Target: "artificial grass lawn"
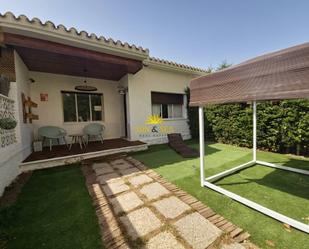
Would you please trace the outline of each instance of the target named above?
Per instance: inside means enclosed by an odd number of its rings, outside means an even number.
[[[74,249],[78,248],[89,249],[95,249],[102,248],[99,232],[99,227],[93,206],[85,185],[85,181],[79,165],[75,165],[50,169],[35,171],[28,182],[25,185],[15,204],[5,208],[0,211],[0,234],[7,243],[6,248],[23,249],[49,248],[52,249]]]
[[[290,231],[286,230],[281,223],[255,211],[247,207],[209,189],[200,187],[199,168],[199,159],[185,159],[181,157],[173,151],[166,145],[157,145],[151,147],[146,151],[133,154],[134,157],[160,174],[168,180],[194,196],[209,206],[216,212],[222,215],[251,234],[251,240],[262,248],[272,248],[289,249],[293,248],[302,249],[307,249],[309,244],[309,235],[294,229]],[[306,176],[262,166],[254,166],[238,173],[220,180],[216,184],[231,191],[270,208],[308,224],[309,220],[309,178]],[[252,155],[249,149],[216,143],[216,144],[206,144],[206,155],[205,159],[206,165],[205,173],[206,177],[223,171],[251,160]],[[258,152],[257,157],[261,160],[298,168],[309,169],[309,160],[299,157],[266,152]],[[193,141],[189,141],[190,146],[198,148],[198,144]],[[274,246],[270,246],[266,241],[274,242]]]

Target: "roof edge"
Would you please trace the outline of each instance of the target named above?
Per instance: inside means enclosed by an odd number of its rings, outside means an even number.
[[[180,72],[184,73],[191,74],[199,76],[203,76],[209,73],[207,71],[200,68],[187,65],[178,63],[171,61],[166,60],[153,57],[150,57],[144,61],[144,65],[149,66],[155,68],[162,69],[168,71]]]
[[[7,12],[3,14],[0,12],[0,32],[4,32],[26,36],[55,42],[68,45],[91,50],[127,58],[135,59],[143,61],[144,65],[163,70],[178,72],[189,74],[196,76],[203,76],[209,73],[206,70],[199,68],[149,56],[149,50],[133,44],[124,43],[118,40],[116,41],[111,38],[106,38],[103,36],[98,36],[93,33],[90,34],[85,31],[78,31],[75,27],[68,28],[61,24],[57,25],[50,21],[43,22],[38,18],[29,19],[26,15],[15,16],[12,12]]]
[[[56,26],[53,22],[47,20],[44,24],[39,18],[33,18],[30,20],[27,16],[23,15],[15,16],[12,12],[7,12],[3,14],[0,13],[0,25],[4,33],[5,32],[14,33],[47,40],[52,40],[56,42],[72,45],[74,42],[74,46],[85,48],[115,55],[127,57],[129,58],[143,60],[149,57],[149,49],[145,49],[140,46],[137,46],[133,44],[124,43],[118,40],[116,41],[111,38],[106,38],[102,36],[98,37],[95,33],[90,34],[85,31],[79,31],[73,27],[68,29],[62,24]]]

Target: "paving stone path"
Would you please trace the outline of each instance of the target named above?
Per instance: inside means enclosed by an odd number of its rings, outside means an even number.
[[[139,162],[130,157],[123,157],[123,158],[112,160],[108,162],[90,162],[92,169],[87,168],[86,173],[88,184],[88,188],[96,203],[97,213],[103,234],[103,242],[108,243],[107,248],[118,248],[173,249],[182,248],[187,249],[191,248],[198,249],[210,248],[227,249],[238,249],[253,248],[237,242],[244,242],[248,237],[248,234],[227,221],[222,217],[214,214],[214,212],[189,195],[182,191],[175,192],[170,190],[172,185],[163,180],[160,176],[153,171],[148,169]],[[218,228],[217,223],[221,224],[231,228],[228,234],[226,230]],[[205,219],[206,213],[214,219]],[[91,179],[91,171],[94,172]],[[230,233],[234,232],[234,236]]]

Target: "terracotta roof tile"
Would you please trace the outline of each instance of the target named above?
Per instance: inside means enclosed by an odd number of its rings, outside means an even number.
[[[104,45],[112,49],[119,49],[137,54],[145,59],[145,64],[164,67],[168,69],[176,70],[188,73],[203,75],[207,73],[206,70],[199,68],[170,61],[153,57],[149,57],[149,49],[142,48],[141,46],[137,46],[134,44],[130,44],[126,42],[122,42],[119,40],[115,41],[115,40],[111,38],[107,38],[103,36],[98,36],[93,33],[89,33],[85,31],[78,31],[75,27],[68,28],[61,24],[56,26],[53,22],[49,21],[43,22],[38,18],[34,18],[30,19],[24,15],[15,16],[12,12],[7,12],[4,14],[0,14],[0,23],[8,25],[10,27],[12,26],[16,28],[16,25],[24,26],[28,29],[29,28],[41,30],[54,33],[58,35],[65,35],[73,38],[77,38],[82,40]]]

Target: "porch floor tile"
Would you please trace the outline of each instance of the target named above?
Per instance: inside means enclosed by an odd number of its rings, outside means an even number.
[[[91,142],[85,147],[82,150],[79,145],[72,146],[72,148],[70,151],[66,145],[57,145],[53,146],[51,152],[48,147],[44,147],[42,152],[34,152],[29,155],[23,162],[34,162],[40,160],[56,159],[60,157],[75,156],[94,152],[95,153],[108,151],[112,150],[116,150],[129,147],[132,148],[140,146],[145,146],[146,144],[140,141],[129,141],[125,139],[119,138],[114,139],[105,139],[103,145],[100,141]]]

